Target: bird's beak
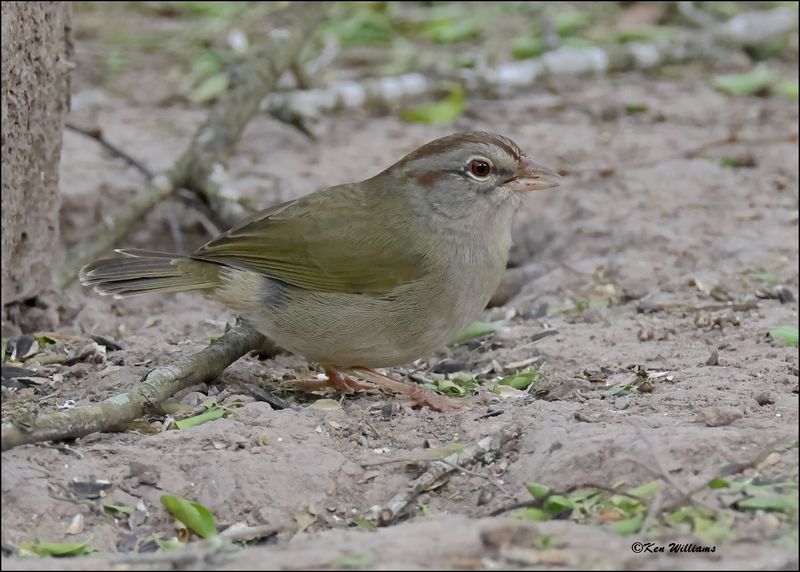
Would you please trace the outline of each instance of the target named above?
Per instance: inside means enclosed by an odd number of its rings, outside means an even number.
[[[561,178],[558,172],[535,162],[526,157],[522,157],[517,170],[513,177],[506,184],[507,187],[516,192],[526,192],[547,189],[559,186],[559,182]]]

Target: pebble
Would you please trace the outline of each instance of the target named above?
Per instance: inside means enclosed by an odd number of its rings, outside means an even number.
[[[731,406],[711,406],[703,409],[700,413],[699,419],[709,427],[727,426],[739,419],[743,417],[744,414],[741,409]]]

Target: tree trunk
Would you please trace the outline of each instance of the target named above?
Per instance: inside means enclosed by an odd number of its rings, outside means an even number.
[[[69,33],[71,9],[69,2],[2,2],[2,85],[0,89],[2,129],[2,305],[31,298],[51,286],[51,271],[58,242],[59,187],[58,178],[64,116],[69,106],[69,71],[72,66],[67,59],[70,52]]]

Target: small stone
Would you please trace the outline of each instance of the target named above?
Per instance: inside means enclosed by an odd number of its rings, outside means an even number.
[[[66,531],[67,534],[74,535],[79,534],[84,531],[85,526],[85,522],[83,514],[77,513],[73,518],[70,523]]]
[[[711,406],[703,409],[700,413],[699,420],[703,422],[709,427],[715,427],[726,426],[743,417],[743,412],[738,408],[731,406]]]
[[[719,355],[717,350],[712,350],[711,354],[710,355],[704,363],[708,366],[715,366],[719,365]]]
[[[762,393],[758,393],[753,397],[760,407],[761,406],[769,405],[774,403],[774,399],[769,393],[765,392],[760,392]]]
[[[630,398],[626,396],[618,398],[614,401],[614,408],[617,410],[624,410],[628,408],[630,404]]]
[[[477,503],[478,506],[482,506],[488,504],[495,497],[496,487],[492,485],[487,485],[482,488],[478,494]]]
[[[636,306],[637,313],[645,314],[649,314],[658,312],[661,309],[651,301],[647,300],[640,300]]]
[[[784,286],[780,286],[782,287],[777,288],[777,298],[781,304],[791,303],[795,301],[795,298],[791,290]]]
[[[653,330],[649,328],[643,327],[638,331],[637,336],[639,340],[643,342],[653,340],[655,336]]]
[[[193,408],[198,406],[204,402],[209,397],[201,392],[193,391],[188,393],[181,398],[181,402]]]

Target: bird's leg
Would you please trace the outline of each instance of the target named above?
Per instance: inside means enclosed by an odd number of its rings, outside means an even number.
[[[436,411],[450,411],[461,406],[454,401],[427,389],[413,382],[397,379],[377,372],[373,370],[361,367],[355,367],[347,369],[347,371],[356,375],[379,386],[380,388],[404,395],[408,397],[416,403],[422,406],[426,406]]]
[[[322,366],[323,370],[327,377],[327,380],[306,380],[296,381],[291,384],[296,388],[305,391],[315,391],[330,387],[343,393],[347,394],[351,394],[359,390],[365,390],[371,387],[361,384],[334,368],[329,366]]]
[[[323,366],[323,372],[327,375],[330,386],[335,388],[345,393],[352,393],[358,390],[364,390],[369,389],[370,386],[364,385],[349,377],[338,370],[328,366]]]

